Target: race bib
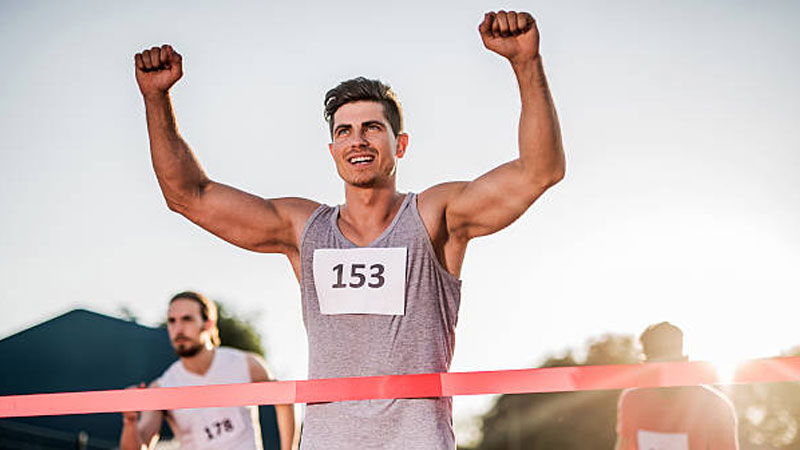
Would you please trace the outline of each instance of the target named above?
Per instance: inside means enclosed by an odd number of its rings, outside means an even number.
[[[195,416],[193,422],[192,433],[194,442],[197,443],[198,448],[211,449],[224,448],[224,446],[232,441],[245,431],[245,426],[241,412],[238,407],[229,407],[225,408],[215,408],[199,409],[195,410]]]
[[[345,314],[405,315],[406,258],[407,248],[355,248],[353,249],[315,249],[313,259],[313,274],[321,313],[326,315]]]
[[[638,446],[639,450],[689,450],[689,446],[688,435],[684,433],[665,433],[642,430],[637,430]]]

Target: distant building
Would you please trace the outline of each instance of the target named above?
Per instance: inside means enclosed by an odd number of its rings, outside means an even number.
[[[85,310],[77,309],[0,340],[0,395],[6,395],[116,389],[153,380],[176,359],[169,341],[166,329],[149,327]],[[122,422],[120,413],[108,413],[0,419],[0,449],[75,449],[96,450],[117,448]],[[279,441],[273,406],[261,406],[259,410],[265,450],[276,448]],[[163,435],[170,435],[165,426]]]

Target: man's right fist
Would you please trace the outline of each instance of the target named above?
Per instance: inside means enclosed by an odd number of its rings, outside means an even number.
[[[153,47],[135,55],[136,79],[143,96],[163,95],[182,77],[182,57],[169,44],[165,44],[160,47]]]
[[[134,425],[138,422],[139,414],[141,414],[137,411],[122,411],[124,422],[130,425]],[[147,387],[144,382],[140,382],[139,385],[132,385],[125,388],[126,389],[143,389]],[[138,63],[137,65],[137,75],[138,73]],[[137,57],[139,56],[137,53]]]

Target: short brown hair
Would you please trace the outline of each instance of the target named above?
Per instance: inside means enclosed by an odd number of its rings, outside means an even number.
[[[662,322],[650,326],[641,334],[640,339],[645,355],[648,360],[653,359],[679,359],[683,357],[683,333],[678,327],[668,322]]]
[[[211,321],[213,325],[210,331],[212,343],[217,348],[221,343],[219,335],[219,330],[217,326],[218,318],[218,310],[216,304],[198,292],[192,291],[185,291],[177,294],[171,298],[169,303],[170,305],[175,301],[179,299],[188,299],[197,302],[200,306],[201,315],[204,321]]]
[[[402,110],[398,98],[389,85],[377,80],[368,79],[363,77],[358,77],[343,82],[326,92],[324,103],[325,109],[324,116],[329,126],[329,131],[333,134],[333,118],[336,111],[345,104],[360,101],[373,101],[383,104],[384,114],[396,136],[403,131]]]

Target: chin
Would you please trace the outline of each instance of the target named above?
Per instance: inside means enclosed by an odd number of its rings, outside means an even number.
[[[355,187],[362,188],[370,188],[375,187],[376,184],[374,179],[369,179],[371,180],[362,180],[348,181],[348,184]]]
[[[186,346],[180,345],[174,348],[176,355],[180,357],[191,357],[197,355],[202,350],[203,346],[199,344],[198,345]]]
[[[368,177],[346,176],[342,176],[343,181],[347,184],[356,187],[363,188],[367,188],[374,187],[377,183],[376,177]]]

